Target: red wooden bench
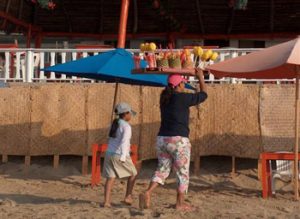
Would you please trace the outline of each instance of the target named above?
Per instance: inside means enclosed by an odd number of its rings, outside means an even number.
[[[287,160],[294,161],[295,157],[295,154],[293,153],[279,153],[265,152],[260,155],[262,164],[262,175],[261,179],[262,187],[262,195],[264,199],[268,198],[268,197],[272,196],[272,191],[271,187],[272,179],[272,175],[269,162],[271,160]],[[300,152],[299,155],[300,157]]]
[[[106,151],[108,146],[107,144],[103,144],[99,145],[98,144],[94,144],[92,148],[92,170],[91,183],[92,187],[99,184],[101,181],[101,157]],[[138,149],[137,145],[131,145],[131,157],[134,164],[135,165],[137,164],[138,156]]]

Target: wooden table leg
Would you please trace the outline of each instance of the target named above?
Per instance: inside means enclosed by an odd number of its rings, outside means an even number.
[[[57,169],[59,166],[59,155],[53,155],[53,168]]]
[[[261,164],[262,160],[262,158],[260,155],[260,158],[258,160],[257,175],[259,181],[260,180],[261,182],[262,172],[262,162]]]
[[[2,163],[7,163],[8,161],[8,155],[3,154],[2,157]]]
[[[92,168],[91,181],[91,185],[94,186],[96,185],[96,165],[97,155],[97,151],[98,145],[96,144],[94,144],[92,148]]]
[[[100,184],[101,180],[101,152],[98,152],[96,158],[96,162],[95,177],[95,183],[96,185]]]
[[[272,186],[272,176],[270,167],[270,163],[269,160],[266,160],[266,172],[267,180],[267,184],[268,190],[267,188],[268,193],[268,197],[271,197],[272,195],[272,188],[271,190]]]
[[[194,174],[195,176],[199,176],[200,174],[200,156],[197,154],[194,158]]]
[[[262,170],[261,178],[262,188],[262,196],[265,200],[268,196],[268,192],[267,177],[267,160],[263,157],[261,158]]]
[[[82,158],[82,175],[87,175],[88,173],[88,155],[83,155]]]
[[[236,177],[236,160],[235,156],[232,156],[232,167],[231,176],[232,178]]]

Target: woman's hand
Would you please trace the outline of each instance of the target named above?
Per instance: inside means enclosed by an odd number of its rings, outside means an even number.
[[[195,74],[196,76],[199,80],[204,79],[204,74],[202,69],[200,68],[195,68]]]
[[[207,93],[207,89],[204,79],[204,74],[202,69],[198,68],[195,69],[195,74],[199,81],[200,89],[200,91],[202,91],[206,93]]]

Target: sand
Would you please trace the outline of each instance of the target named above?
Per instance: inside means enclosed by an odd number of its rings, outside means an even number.
[[[260,183],[257,178],[257,160],[239,159],[237,163],[237,175],[233,179],[230,174],[230,159],[222,157],[208,157],[201,160],[201,173],[199,177],[192,176],[189,192],[187,196],[187,201],[194,204],[198,208],[196,212],[185,213],[174,210],[175,196],[175,179],[172,175],[165,185],[157,189],[153,198],[152,208],[142,211],[138,209],[137,195],[147,187],[149,179],[155,167],[156,161],[148,161],[143,163],[143,167],[135,188],[135,201],[132,207],[123,206],[120,202],[125,192],[125,181],[118,180],[113,190],[113,209],[105,209],[98,206],[103,200],[103,183],[98,187],[90,188],[90,175],[82,177],[80,171],[81,161],[79,157],[63,157],[59,169],[53,170],[50,157],[33,159],[32,165],[27,173],[23,171],[23,162],[21,158],[13,159],[8,163],[0,165],[0,218],[12,218],[16,219],[23,218],[105,218],[179,218],[300,218],[300,202],[292,202],[292,185],[278,181],[277,186],[278,191],[275,197],[264,201],[261,197]]]

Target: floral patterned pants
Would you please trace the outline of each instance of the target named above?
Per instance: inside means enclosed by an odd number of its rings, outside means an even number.
[[[190,163],[191,145],[189,139],[184,137],[179,136],[171,137],[167,137],[157,136],[157,143],[156,150],[157,148],[158,165],[157,169],[154,174],[152,178],[152,182],[156,182],[163,185],[166,179],[169,175],[173,167],[174,172],[175,171],[177,179],[178,191],[182,193],[187,192],[188,187],[189,183],[189,169]]]

